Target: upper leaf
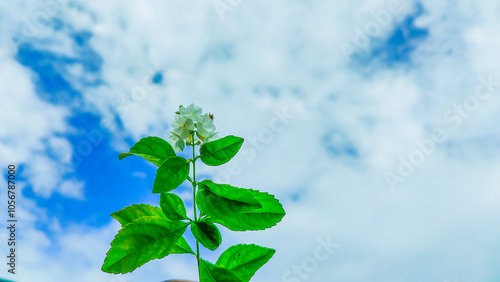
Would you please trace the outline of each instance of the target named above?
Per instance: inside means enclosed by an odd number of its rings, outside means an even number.
[[[185,231],[189,223],[177,221],[171,221],[159,216],[146,216],[138,219],[128,224],[120,230],[111,243],[111,247],[107,254],[106,258],[102,267],[102,271],[110,273],[128,273],[154,259],[160,259],[171,253],[174,248],[176,243]]]
[[[147,137],[143,138],[132,147],[128,153],[122,153],[118,156],[120,160],[128,156],[135,155],[139,156],[149,161],[158,166],[160,166],[164,161],[170,157],[175,156],[175,153],[171,145],[166,141],[158,137]]]
[[[189,165],[186,159],[181,157],[175,156],[169,158],[158,168],[153,186],[153,193],[158,193],[167,192],[171,191],[175,189],[187,179],[189,172]]]
[[[249,281],[258,269],[268,262],[270,258],[274,255],[275,251],[274,249],[267,248],[252,244],[241,244],[230,247],[222,253],[217,261],[216,265],[229,269],[241,278],[245,282]]]
[[[197,200],[198,206],[202,212],[211,217],[211,221],[221,224],[229,229],[234,231],[261,230],[274,226],[282,219],[285,214],[283,207],[275,197],[269,194],[250,189],[238,188],[223,184],[219,184],[203,185],[209,182],[202,183],[201,181],[197,195]],[[260,205],[251,204],[242,200],[236,201],[225,197],[226,194],[238,193],[242,190],[248,192]],[[228,192],[221,196],[215,193],[214,187],[218,187],[220,190]]]
[[[147,204],[134,204],[111,214],[112,217],[119,221],[122,227],[131,222],[142,217],[147,216],[156,216],[165,217],[165,216],[160,208]]]
[[[177,195],[172,193],[162,193],[160,197],[160,206],[165,216],[172,220],[177,220],[190,219],[187,216],[186,209],[184,203],[181,198]]]
[[[191,230],[194,236],[202,245],[208,249],[212,250],[212,251],[218,248],[222,241],[222,238],[220,232],[216,226],[211,222],[203,220],[192,221]]]
[[[212,166],[216,166],[221,165],[227,162],[236,155],[242,145],[244,139],[242,138],[230,135],[220,139],[213,141],[205,143],[200,147],[200,157],[203,162],[208,165]]]
[[[245,282],[241,278],[231,271],[223,267],[215,265],[202,259],[200,261],[200,281],[203,282]]]

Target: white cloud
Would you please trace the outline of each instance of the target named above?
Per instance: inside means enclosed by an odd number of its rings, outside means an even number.
[[[498,221],[497,169],[498,165],[497,94],[485,102],[456,130],[450,131],[447,143],[439,147],[396,192],[392,193],[384,179],[384,171],[397,169],[399,155],[406,156],[416,148],[415,141],[427,138],[433,129],[451,126],[443,118],[444,112],[474,93],[479,77],[497,73],[498,60],[498,4],[491,1],[463,1],[459,3],[423,1],[424,14],[416,20],[417,27],[428,28],[429,33],[411,56],[413,64],[387,69],[372,63],[361,73],[351,60],[347,62],[339,47],[342,42],[352,42],[356,27],[362,28],[373,19],[372,13],[386,8],[387,1],[358,1],[354,4],[340,1],[284,2],[246,1],[238,6],[221,21],[210,2],[196,3],[91,1],[63,7],[62,21],[92,32],[91,46],[103,57],[102,77],[106,83],[96,89],[83,89],[85,106],[111,122],[118,113],[124,130],[113,129],[115,148],[126,151],[125,136],[137,140],[146,135],[165,136],[177,105],[195,102],[216,116],[215,122],[222,135],[233,134],[245,137],[247,148],[256,154],[243,154],[234,159],[239,168],[200,168],[201,173],[232,172],[230,184],[270,191],[284,202],[287,214],[283,222],[271,230],[248,233],[224,232],[225,247],[234,242],[255,242],[278,249],[275,258],[255,277],[254,281],[281,281],[283,273],[309,256],[319,237],[330,236],[341,246],[309,278],[316,281],[440,281],[456,276],[461,281],[485,281],[497,276],[496,243],[499,231],[493,224]],[[65,140],[54,136],[69,129],[64,121],[70,114],[66,108],[41,101],[35,94],[29,72],[17,64],[4,50],[0,70],[2,92],[15,94],[2,96],[10,110],[0,112],[0,135],[11,137],[0,148],[2,159],[32,164],[27,169],[28,180],[39,195],[47,197],[55,191],[78,198],[83,196],[82,184],[71,180],[58,187],[49,169],[57,162],[65,163],[60,155],[55,160],[43,154],[51,148],[69,147]],[[38,281],[64,281],[78,275],[82,281],[106,281],[109,277],[98,270],[117,226],[88,230],[83,226],[50,237],[35,228],[32,222],[27,224],[35,234],[28,239],[34,258],[24,267],[34,269],[26,281],[37,277]],[[167,262],[154,262],[133,273],[134,279],[144,280],[149,271],[161,269],[160,275],[193,278],[191,261],[168,258]],[[360,155],[359,159],[328,153],[323,136],[333,130],[343,132]],[[281,132],[267,130],[276,110],[285,106],[296,116]],[[59,42],[52,50],[68,53],[67,34],[43,29],[37,36],[52,36]],[[415,11],[415,5],[408,5],[381,34],[390,34],[396,22]],[[50,252],[36,244],[49,247],[52,240],[62,248],[49,265],[44,260]],[[164,83],[153,86],[144,82],[156,71],[163,71]],[[9,16],[2,21],[22,23],[22,17]],[[264,131],[273,133],[273,138],[261,140]],[[74,67],[70,73],[80,76],[82,71]],[[259,149],[250,143],[252,136],[256,138]],[[140,97],[140,86],[147,91]]]
[[[0,152],[3,162],[13,162],[19,165],[26,165],[26,172],[29,180],[33,180],[32,184],[35,191],[44,196],[49,196],[56,187],[64,167],[67,167],[67,155],[60,155],[61,150],[69,147],[68,143],[60,138],[54,137],[54,135],[63,133],[68,130],[66,119],[69,115],[68,109],[61,106],[56,106],[42,100],[37,96],[32,82],[33,74],[11,58],[4,56],[0,58],[1,62],[0,71],[2,93],[2,100],[6,108],[0,112],[0,120],[3,125],[0,131],[2,138]],[[48,152],[55,152],[56,158],[54,159],[48,156]]]
[[[82,199],[84,199],[83,188],[84,190],[84,183],[80,181],[74,180],[64,180],[61,184],[59,189],[61,194],[69,198]]]

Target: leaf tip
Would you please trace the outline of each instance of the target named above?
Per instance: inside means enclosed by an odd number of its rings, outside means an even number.
[[[121,160],[126,157],[129,156],[129,153],[121,153],[118,155],[118,159]]]

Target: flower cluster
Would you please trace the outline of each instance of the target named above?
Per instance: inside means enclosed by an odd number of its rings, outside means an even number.
[[[172,124],[173,129],[168,133],[170,136],[167,140],[173,147],[176,152],[180,152],[184,150],[186,144],[189,145],[196,143],[207,142],[215,140],[219,138],[217,133],[215,131],[215,125],[212,123],[214,118],[212,114],[206,114],[202,115],[202,107],[197,107],[193,104],[191,104],[187,107],[180,106],[178,111]],[[195,135],[199,138],[200,139],[195,139]]]

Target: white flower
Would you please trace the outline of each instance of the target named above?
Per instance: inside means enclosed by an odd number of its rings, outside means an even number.
[[[215,133],[209,133],[208,135],[204,136],[205,137],[201,140],[204,142],[208,142],[213,141],[219,139],[218,133],[214,132]]]
[[[196,125],[198,133],[202,135],[203,136],[205,136],[215,131],[215,126],[213,123],[213,115],[207,114],[206,114],[202,116],[201,117],[197,122]]]
[[[181,115],[190,117],[192,120],[197,121],[201,118],[202,109],[201,107],[197,107],[192,103],[186,108],[183,107],[179,108],[179,112]]]
[[[192,119],[188,116],[177,114],[179,115],[176,115],[174,120],[172,123],[173,130],[172,131],[177,134],[184,139],[189,137],[191,133],[189,132],[194,130],[194,124]]]
[[[197,107],[193,104],[191,104],[185,108],[181,106],[176,114],[174,121],[172,123],[172,130],[168,133],[171,135],[168,139],[170,143],[172,143],[176,151],[178,152],[183,150],[187,141],[187,145],[195,144],[197,141],[191,133],[196,132],[197,137],[203,142],[207,142],[215,140],[219,138],[217,133],[215,133],[215,126],[213,123],[213,114],[206,114],[202,115],[202,111],[201,107]]]
[[[185,142],[183,138],[179,135],[174,132],[169,132],[170,137],[167,140],[172,146],[176,152],[180,152],[184,150],[185,146]]]

